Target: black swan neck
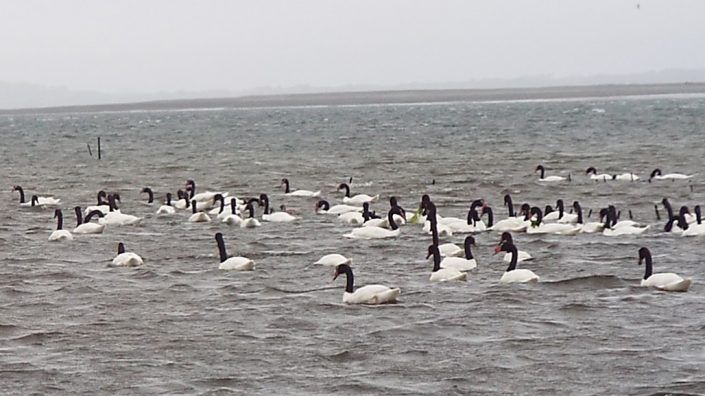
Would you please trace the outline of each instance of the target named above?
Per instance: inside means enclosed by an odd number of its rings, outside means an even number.
[[[98,216],[99,218],[104,217],[104,215],[102,211],[95,209],[97,210],[92,210],[92,211],[88,213],[83,221],[83,223],[89,223],[93,216]]]
[[[282,182],[285,187],[285,192],[286,194],[290,193],[290,185],[288,179],[284,178],[283,180],[282,178]]]
[[[118,254],[122,254],[125,253],[125,248],[123,243],[121,241],[118,245]]]
[[[508,216],[511,217],[515,217],[516,214],[515,213],[511,196],[508,193],[504,198],[504,203],[506,207],[507,205],[508,211]]]
[[[148,194],[148,202],[149,204],[153,203],[154,197],[152,189],[148,187],[146,187],[141,191]]]
[[[25,203],[25,195],[22,187],[20,186],[15,186],[14,189],[18,191],[20,195],[20,203]]]
[[[346,183],[341,183],[338,189],[342,189],[341,188],[345,190],[345,197],[350,197],[350,188],[348,184]]]
[[[224,242],[223,237],[221,233],[217,233],[215,236],[216,241],[218,246],[219,254],[221,263],[227,260],[228,258]]]
[[[194,214],[198,213],[197,212],[197,202],[196,200],[192,200],[191,202],[192,212]]]
[[[471,246],[473,242],[471,238],[472,237],[467,237],[464,244],[464,248],[465,256],[466,260],[471,260],[474,258],[472,253]]]
[[[62,212],[60,209],[56,209],[55,214],[56,219],[57,217],[57,230],[62,230],[63,228],[63,217]]]
[[[516,247],[512,244],[506,246],[506,250],[510,253],[511,253],[511,260],[509,265],[506,271],[508,272],[516,269],[518,258],[518,251]]]
[[[77,227],[81,225],[83,222],[83,218],[81,208],[78,206],[77,205],[74,209],[77,221]]]
[[[645,272],[644,279],[648,279],[652,274],[653,272],[653,268],[652,257],[650,252],[648,249],[644,248],[642,251],[642,256],[645,262]]]
[[[573,206],[574,206],[574,209],[577,215],[577,223],[579,224],[583,224],[583,214],[582,209],[579,203],[576,201]]]
[[[542,166],[540,166],[536,169],[540,171],[540,179],[544,179],[545,177],[545,168]]]
[[[493,212],[491,207],[487,206],[488,207],[483,208],[483,213],[486,213],[488,217],[488,222],[487,227],[492,227],[493,225]]]
[[[398,225],[396,223],[394,219],[394,215],[399,213],[398,209],[393,208],[389,210],[388,215],[388,219],[389,225],[392,230],[396,230],[398,229]]]
[[[440,270],[441,257],[440,252],[437,246],[438,245],[432,245],[432,247],[430,248],[433,259],[434,266],[433,267],[433,272]]]

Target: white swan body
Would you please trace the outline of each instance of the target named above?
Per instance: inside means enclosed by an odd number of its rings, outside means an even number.
[[[378,219],[371,219],[361,224],[366,227],[374,227],[389,228],[389,223],[387,219],[380,218]],[[402,225],[406,223],[406,221],[403,217],[398,215],[394,215],[394,219],[396,223]]]
[[[688,175],[677,173],[670,173],[672,174],[660,175],[656,175],[652,177],[652,179],[659,180],[680,180],[689,179],[693,177],[693,175]]]
[[[211,218],[204,212],[196,212],[198,213],[193,213],[189,218],[189,222],[197,223],[202,222],[210,222]]]
[[[539,182],[559,182],[567,180],[566,177],[551,175],[553,176],[549,176],[542,178],[539,179]]]
[[[48,241],[56,242],[63,241],[69,241],[73,240],[73,236],[72,235],[69,231],[61,229],[62,230],[56,230],[52,232],[48,239]]]
[[[358,194],[352,197],[347,197],[347,196],[343,198],[343,203],[346,204],[360,205],[364,203],[371,203],[375,202],[379,199],[379,195],[372,196],[365,194]]]
[[[106,226],[102,224],[87,222],[89,223],[84,223],[79,225],[75,228],[71,231],[76,234],[98,234],[103,232]]]
[[[578,218],[577,214],[565,213],[564,212],[563,217],[562,217],[557,220],[557,223],[562,224],[576,224],[578,219]]]
[[[188,205],[187,200],[185,197],[184,199],[180,199],[174,202],[173,205],[176,209],[182,210],[187,208],[189,204]]]
[[[195,200],[200,203],[202,202],[210,205],[209,208],[213,206],[212,202],[215,196],[221,194],[224,198],[228,197],[229,193],[225,192],[216,192],[206,191],[206,192],[195,194],[192,198],[191,196],[190,200]]]
[[[684,292],[688,290],[693,280],[689,278],[684,278],[674,273],[656,273],[658,274],[653,274],[646,279],[641,279],[641,287],[652,287],[666,291],[675,291]]]
[[[342,236],[353,239],[381,239],[398,237],[400,234],[400,229],[390,230],[378,227],[360,227],[354,229],[349,233]]]
[[[261,224],[257,219],[253,218],[249,218],[242,220],[240,223],[240,227],[243,228],[253,228],[261,226]]]
[[[172,215],[176,213],[176,209],[172,206],[166,205],[161,205],[155,213],[155,214],[163,216],[166,215]]]
[[[531,226],[526,229],[527,234],[548,234],[571,235],[575,235],[580,231],[581,227],[577,227],[571,224],[550,223],[548,224],[542,223],[538,226]]]
[[[445,257],[440,264],[441,268],[457,270],[458,271],[469,271],[477,267],[476,259],[471,259],[469,260],[463,257]]]
[[[616,228],[609,228],[603,229],[603,235],[606,236],[634,235],[641,234],[651,227],[648,225],[642,228],[631,226],[624,226]]]
[[[219,264],[219,269],[222,270],[249,271],[254,270],[255,266],[255,262],[249,258],[243,257],[237,256],[239,257],[231,257],[224,261]]]
[[[530,270],[526,269],[515,269],[510,271],[506,271],[501,278],[499,282],[506,283],[516,283],[537,282],[541,279],[538,276]]]
[[[430,280],[432,282],[461,281],[467,281],[467,273],[454,268],[442,268],[438,270],[431,273]]]
[[[133,267],[143,265],[143,259],[138,255],[132,252],[125,252],[117,255],[112,261],[112,265],[115,266]]]
[[[705,223],[698,224],[696,223],[689,225],[689,226],[686,230],[681,233],[682,236],[696,236],[705,235]]]
[[[329,254],[322,257],[316,262],[314,264],[320,265],[337,267],[338,265],[345,264],[351,264],[352,260],[340,254]]]
[[[441,256],[450,257],[458,257],[464,255],[464,250],[455,244],[451,243],[445,243],[438,246]]]
[[[338,204],[331,207],[327,210],[321,209],[317,213],[324,214],[328,214],[339,215],[350,212],[360,212],[363,210],[362,207],[342,204]]]
[[[338,216],[338,220],[339,220],[348,224],[357,225],[361,225],[364,223],[364,219],[361,213],[357,212],[347,212],[343,213]]]
[[[489,230],[499,232],[512,231],[516,232],[518,228],[522,228],[524,224],[524,216],[519,216],[517,217],[510,217],[501,220],[495,223]]]
[[[637,181],[641,178],[640,177],[632,173],[625,173],[617,175],[614,176],[614,180],[625,181]]]
[[[89,214],[92,211],[96,210],[100,211],[104,215],[108,214],[110,211],[110,206],[108,205],[99,205],[95,206],[91,206],[87,207],[84,211],[84,216]],[[119,209],[115,211],[119,212]]]
[[[382,285],[367,285],[357,289],[352,293],[344,292],[343,297],[343,302],[347,304],[369,304],[374,305],[395,302],[400,294],[400,288],[392,288]]]
[[[444,236],[448,237],[453,235],[453,231],[452,230],[448,225],[439,223],[437,225],[437,231],[439,236]],[[423,231],[424,232],[428,234],[432,234],[431,225],[430,221],[426,220],[422,229]]]
[[[590,179],[600,181],[609,181],[613,179],[613,175],[607,174],[590,174]]]
[[[262,220],[272,222],[291,222],[297,220],[298,218],[286,212],[274,212],[276,213],[268,214],[263,214],[262,216]]]
[[[317,191],[301,190],[296,190],[291,192],[284,194],[285,196],[296,197],[319,197],[321,193],[321,191]]]
[[[233,226],[239,226],[243,221],[241,217],[237,215],[229,214],[231,215],[228,215],[224,218],[222,220],[223,223]]]
[[[134,225],[139,224],[142,220],[142,218],[131,215],[123,214],[118,211],[107,212],[104,217],[98,219],[99,224],[106,225],[118,226],[129,225]]]
[[[533,260],[533,257],[527,252],[518,250],[517,253],[518,254],[517,258],[517,262],[519,262]],[[503,261],[508,263],[511,262],[512,254],[510,253],[506,253],[503,258]]]
[[[580,229],[581,234],[582,233],[593,233],[600,232],[602,231],[604,227],[604,223],[600,222],[590,222],[582,225]]]

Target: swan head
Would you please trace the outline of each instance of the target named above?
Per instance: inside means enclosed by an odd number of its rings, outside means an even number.
[[[220,194],[215,194],[213,197],[213,204],[214,204],[219,201],[223,201],[224,203],[224,198],[222,194],[218,193]]]
[[[186,181],[185,186],[186,190],[194,189],[195,188],[195,184],[194,180],[190,179]]]
[[[184,191],[180,189],[178,190],[177,191],[177,196],[179,200],[183,199],[184,195]]]
[[[577,211],[581,210],[581,207],[578,201],[574,201],[572,206],[575,211]]]
[[[661,170],[658,167],[651,172],[649,179],[650,180],[656,176],[661,176],[662,174]]]
[[[592,167],[587,168],[587,170],[585,172],[586,175],[591,174],[596,175],[597,173],[597,172],[596,168],[591,166]]]
[[[509,205],[512,201],[510,194],[505,194],[503,199],[504,201],[504,205],[505,207]]]
[[[599,212],[599,217],[600,221],[603,221],[606,216],[608,216],[609,212],[607,208],[601,208]]]
[[[434,244],[432,244],[428,246],[427,250],[427,254],[426,259],[431,258],[429,257],[433,256],[437,254],[440,255],[440,252],[438,246]]]
[[[467,246],[476,246],[475,244],[475,240],[473,236],[468,236],[465,238],[464,245]]]
[[[112,196],[114,200],[121,203],[120,193],[119,195],[119,193],[116,193],[112,194]]]
[[[144,187],[141,191],[141,193],[148,193],[152,192],[151,188],[147,187]]]
[[[54,214],[54,218],[61,217],[62,215],[62,213],[61,209],[55,209]]]
[[[639,258],[638,265],[642,265],[642,262],[646,259],[651,257],[651,255],[649,249],[645,247],[641,247],[638,252]]]
[[[15,185],[12,190],[13,192],[16,191],[23,191],[23,188],[21,186],[17,185]]]
[[[501,235],[500,240],[497,245],[498,246],[499,246],[507,242],[512,243],[513,243],[513,238],[510,232],[503,232]]]
[[[544,171],[545,170],[544,166],[539,164],[540,165],[537,165],[534,171],[535,173],[540,171]]]
[[[396,196],[393,196],[389,198],[390,206],[395,207],[393,206],[398,206],[398,201]]]
[[[125,247],[123,243],[121,242],[119,243],[118,244],[118,254],[126,253],[125,252]]]
[[[316,202],[315,208],[315,212],[318,213],[321,209],[325,210],[329,210],[330,209],[330,205],[327,201],[323,200],[320,200]]]
[[[529,204],[527,203],[523,203],[521,207],[520,213],[526,214],[525,215],[530,213],[531,208]]]
[[[505,252],[507,253],[511,252],[516,249],[515,245],[512,242],[508,241],[501,241],[500,244],[495,247],[494,255],[501,252]]]
[[[347,264],[341,264],[336,267],[336,269],[334,273],[333,280],[336,280],[339,275],[347,273],[352,271],[349,265]]]
[[[281,181],[280,186],[287,185],[289,184],[289,182],[288,178],[282,178]]]

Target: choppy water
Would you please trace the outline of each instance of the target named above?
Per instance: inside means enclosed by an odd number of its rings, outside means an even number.
[[[0,205],[5,216],[0,224],[0,383],[1,393],[374,394],[649,394],[659,392],[705,393],[705,311],[702,238],[687,239],[658,232],[652,204],[668,196],[675,206],[704,203],[705,102],[704,98],[425,105],[7,116],[0,118],[2,177],[5,188]],[[515,203],[554,204],[556,199],[579,200],[586,211],[612,203],[653,227],[644,236],[611,238],[598,235],[558,236],[514,236],[520,249],[531,251],[536,260],[522,265],[541,275],[541,284],[507,286],[497,283],[506,266],[492,253],[499,236],[489,233],[476,236],[478,266],[467,283],[429,284],[430,264],[423,259],[431,239],[416,226],[404,226],[397,240],[361,241],[340,238],[351,227],[313,212],[314,200],[285,198],[277,185],[285,175],[297,188],[320,189],[329,200],[339,202],[334,186],[354,175],[354,192],[379,193],[383,199],[373,208],[383,212],[392,193],[409,209],[416,205],[422,193],[430,193],[442,215],[464,216],[470,201],[483,197],[494,207],[497,220],[505,217],[501,197],[511,191]],[[301,210],[304,218],[295,224],[269,224],[246,230],[216,223],[190,224],[184,211],[174,218],[156,218],[154,208],[141,204],[140,188],[150,185],[160,198],[192,177],[201,191],[219,189],[247,197],[267,191],[276,207],[280,202]],[[100,236],[77,236],[71,244],[46,242],[55,225],[51,211],[18,210],[13,184],[21,184],[28,193],[52,194],[62,199],[67,225],[73,226],[72,206],[92,204],[97,189],[121,192],[123,212],[146,217],[141,227],[110,227]],[[357,284],[380,283],[402,287],[400,304],[377,307],[346,306],[341,303],[344,281],[331,282],[331,269],[312,265],[321,255],[338,252],[353,258]],[[637,263],[637,249],[644,245],[652,249],[656,271],[678,273],[695,278],[690,292],[669,294],[636,287],[644,271]],[[594,183],[582,176],[588,165],[606,172],[635,172],[644,178],[656,166],[667,172],[700,173],[692,182]],[[252,273],[219,272],[214,232],[223,231],[230,253],[253,257],[258,267]],[[119,240],[147,260],[141,269],[107,268]],[[550,174],[573,174],[574,182],[543,187],[532,172],[538,162],[547,165]],[[85,144],[102,137],[104,160],[89,157]],[[443,241],[462,242],[462,234]]]

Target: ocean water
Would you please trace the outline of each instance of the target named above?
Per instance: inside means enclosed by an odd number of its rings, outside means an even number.
[[[705,393],[705,299],[702,238],[685,238],[661,232],[664,222],[655,220],[654,204],[667,196],[676,208],[704,203],[705,98],[692,97],[556,101],[282,108],[13,115],[0,116],[2,178],[0,243],[0,391],[4,394],[511,394],[606,394]],[[430,284],[431,264],[424,258],[431,238],[415,225],[404,225],[397,239],[365,241],[342,238],[352,228],[329,215],[314,214],[315,199],[285,197],[278,181],[288,176],[294,188],[318,190],[333,204],[342,200],[335,186],[353,177],[353,193],[381,194],[373,209],[384,213],[393,194],[407,210],[417,207],[421,194],[430,194],[442,216],[465,217],[470,201],[482,197],[493,207],[496,221],[506,217],[501,197],[511,192],[515,204],[555,205],[555,200],[580,201],[585,212],[612,204],[652,227],[643,235],[616,237],[582,234],[570,236],[514,234],[516,245],[536,258],[520,265],[540,275],[540,284],[504,285],[498,282],[507,265],[493,254],[497,233],[475,234],[477,266],[466,283]],[[245,198],[268,192],[272,203],[301,211],[295,223],[266,223],[255,229],[232,228],[222,223],[190,224],[184,210],[173,217],[157,217],[139,190],[149,185],[159,199],[183,186],[186,179],[195,179],[198,192],[220,190]],[[74,227],[73,206],[94,204],[97,190],[121,193],[123,212],[145,217],[140,226],[108,227],[102,235],[77,235],[72,243],[48,243],[47,238],[55,227],[52,210],[20,209],[12,185],[22,185],[28,194],[52,195],[62,200],[66,229]],[[402,288],[399,304],[380,306],[347,306],[341,302],[345,279],[332,280],[332,269],[312,264],[328,252],[352,257],[356,286],[378,283]],[[637,265],[637,249],[650,247],[656,272],[675,272],[695,280],[688,293],[666,293],[638,287],[644,268]],[[634,172],[645,180],[653,168],[696,175],[691,181],[627,182],[594,182],[583,175],[589,165],[608,173]],[[248,273],[219,271],[214,233],[223,232],[230,254],[253,258],[258,268]],[[109,268],[119,241],[146,259],[140,268]],[[571,175],[572,182],[542,185],[533,170],[541,162],[549,175]],[[102,161],[95,159],[98,136],[102,137]],[[462,244],[462,234],[441,239]]]

